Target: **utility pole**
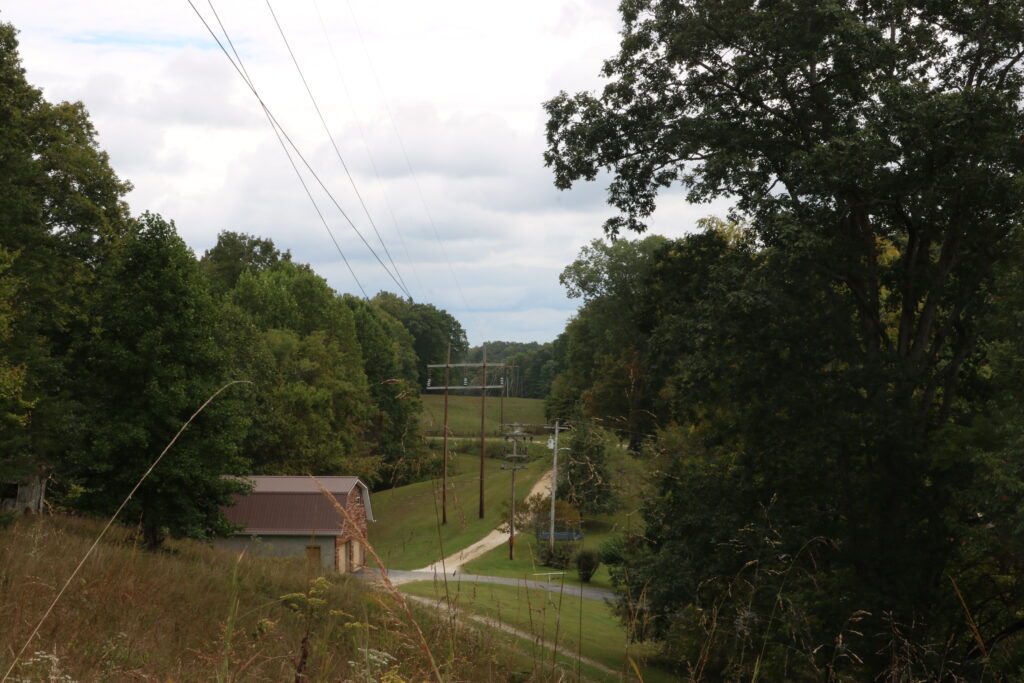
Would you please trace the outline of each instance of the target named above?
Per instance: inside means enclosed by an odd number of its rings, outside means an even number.
[[[506,459],[511,458],[511,463],[507,465],[503,464],[501,469],[511,469],[512,473],[511,488],[510,523],[509,554],[510,561],[514,559],[515,525],[516,503],[516,471],[520,469],[525,469],[526,465],[520,465],[517,459],[527,457],[528,454],[518,454],[517,446],[520,438],[524,436],[519,424],[512,424],[512,431],[510,435],[506,435],[506,439],[511,437],[513,444],[513,454],[504,453]]]
[[[481,389],[480,448],[480,460],[479,465],[480,469],[479,482],[479,518],[484,519],[484,466],[485,444],[485,406],[487,379],[487,347],[485,343],[483,347]]]
[[[441,386],[434,386],[428,376],[426,391],[444,390],[447,398],[447,390],[481,390],[481,422],[480,445],[480,495],[479,514],[480,518],[484,518],[484,433],[485,399],[486,391],[490,389],[501,389],[501,384],[487,385],[486,345],[484,351],[483,363],[461,363],[429,364],[427,368],[445,368],[445,384]],[[462,384],[450,385],[450,368],[482,368],[481,383],[470,385],[464,376]],[[491,367],[504,368],[504,364],[496,364]],[[447,439],[447,418],[446,416],[445,437]],[[450,346],[449,348],[449,362],[450,360]],[[446,402],[446,413],[447,417],[447,400]],[[443,494],[443,503],[446,498]]]
[[[447,523],[446,501],[447,493],[448,457],[448,404],[450,377],[451,353],[451,345],[449,341],[447,351],[445,369],[444,406],[443,459],[442,494],[442,525]]]
[[[558,437],[560,429],[560,421],[556,420],[554,429],[553,448],[553,465],[551,487],[550,524],[549,527],[549,549],[552,555],[554,551],[555,531],[555,504],[557,488],[557,468],[559,447],[558,446]]]

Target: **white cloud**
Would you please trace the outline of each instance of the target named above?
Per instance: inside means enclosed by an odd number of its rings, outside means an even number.
[[[605,204],[605,179],[559,193],[541,159],[545,144],[542,103],[559,92],[599,88],[601,62],[617,50],[619,23],[615,0],[526,0],[513,6],[466,0],[444,2],[277,2],[274,8],[324,116],[394,261],[414,296],[451,311],[467,327],[472,342],[495,339],[547,341],[558,334],[578,304],[565,298],[557,277],[584,244],[601,235],[601,223],[614,212]],[[152,210],[174,219],[184,239],[199,253],[213,245],[219,231],[229,229],[270,237],[299,261],[311,263],[338,291],[360,291],[312,208],[253,96],[187,5],[128,2],[78,3],[67,0],[8,0],[0,19],[18,27],[27,76],[52,99],[80,99],[87,105],[116,171],[136,185],[129,198],[133,211]],[[382,260],[391,264],[361,209],[266,6],[237,0],[214,2],[261,95]],[[313,180],[303,171],[343,252],[368,294],[398,288]],[[690,207],[675,193],[667,195],[652,226],[663,233],[682,234],[699,216],[724,212],[726,206]],[[197,3],[215,27],[207,4]]]

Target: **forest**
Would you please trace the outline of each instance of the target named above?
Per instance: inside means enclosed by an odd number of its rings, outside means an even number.
[[[616,212],[604,225],[608,240],[592,242],[562,274],[563,284],[584,304],[563,335],[564,360],[548,401],[561,414],[575,406],[627,440],[634,454],[649,461],[653,487],[643,503],[644,532],[624,537],[607,555],[623,594],[619,610],[636,625],[635,638],[657,640],[690,678],[716,680],[1018,680],[1024,671],[1024,460],[1022,434],[1024,140],[1024,18],[1019,3],[674,3],[640,0],[621,3],[621,46],[602,66],[607,85],[597,92],[562,93],[547,102],[547,163],[561,189],[606,177],[608,202]],[[682,193],[691,204],[728,198],[734,210],[680,239],[623,237],[644,231],[662,197]]]

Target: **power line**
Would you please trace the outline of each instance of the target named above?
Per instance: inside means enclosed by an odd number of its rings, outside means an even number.
[[[403,292],[411,298],[410,293],[401,274],[380,234],[364,200],[332,134],[309,84],[272,6],[270,0],[266,0],[266,4],[295,67],[339,161],[347,176],[355,194],[392,267]]]
[[[337,241],[316,201],[315,200],[284,142],[276,124],[267,107],[257,94],[257,98],[266,117],[293,170],[342,259],[364,297],[367,298],[366,292],[348,260]],[[255,88],[249,75],[222,21],[211,0],[208,0],[208,4],[238,63],[236,67],[249,87],[255,92]],[[211,32],[223,52],[224,48],[216,36]],[[209,26],[200,14],[200,19],[209,30]]]
[[[313,4],[325,39],[332,57],[337,75],[349,104],[353,117],[353,121],[363,142],[366,155],[379,187],[385,205],[404,252],[407,264],[412,271],[420,292],[424,292],[425,288],[410,253],[393,207],[390,201],[364,129],[358,118],[353,103],[354,99],[345,79],[336,51],[317,1],[313,0]]]
[[[350,1],[347,5],[368,64],[370,72],[373,76],[379,91],[404,159],[415,184],[419,198],[440,250],[446,261],[462,302],[467,312],[476,317],[475,313],[468,304],[461,286],[428,207],[417,175],[412,165],[394,116],[374,67],[355,12]]]
[[[237,64],[213,30],[191,0],[187,1],[200,20],[258,101],[269,119],[287,142],[306,168],[329,198],[336,208],[381,266],[395,282],[397,286],[402,287],[395,276],[386,266],[377,253],[368,242],[328,188],[313,168],[261,97],[254,85],[247,77],[241,67],[241,61]],[[335,239],[335,246],[341,251]],[[212,0],[207,0],[213,8]],[[225,37],[229,39],[225,30]]]

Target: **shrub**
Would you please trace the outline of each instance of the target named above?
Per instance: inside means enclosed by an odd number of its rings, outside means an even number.
[[[624,536],[616,535],[606,539],[601,543],[599,551],[599,557],[601,562],[607,565],[616,565],[623,564],[626,553],[626,540]]]
[[[557,569],[567,569],[570,565],[577,547],[575,543],[559,542],[555,542],[553,552],[547,543],[542,543],[540,551],[541,560],[543,565],[549,567]]]
[[[575,556],[574,561],[580,580],[585,583],[589,583],[592,577],[600,565],[600,555],[597,550],[589,549],[581,549]]]

